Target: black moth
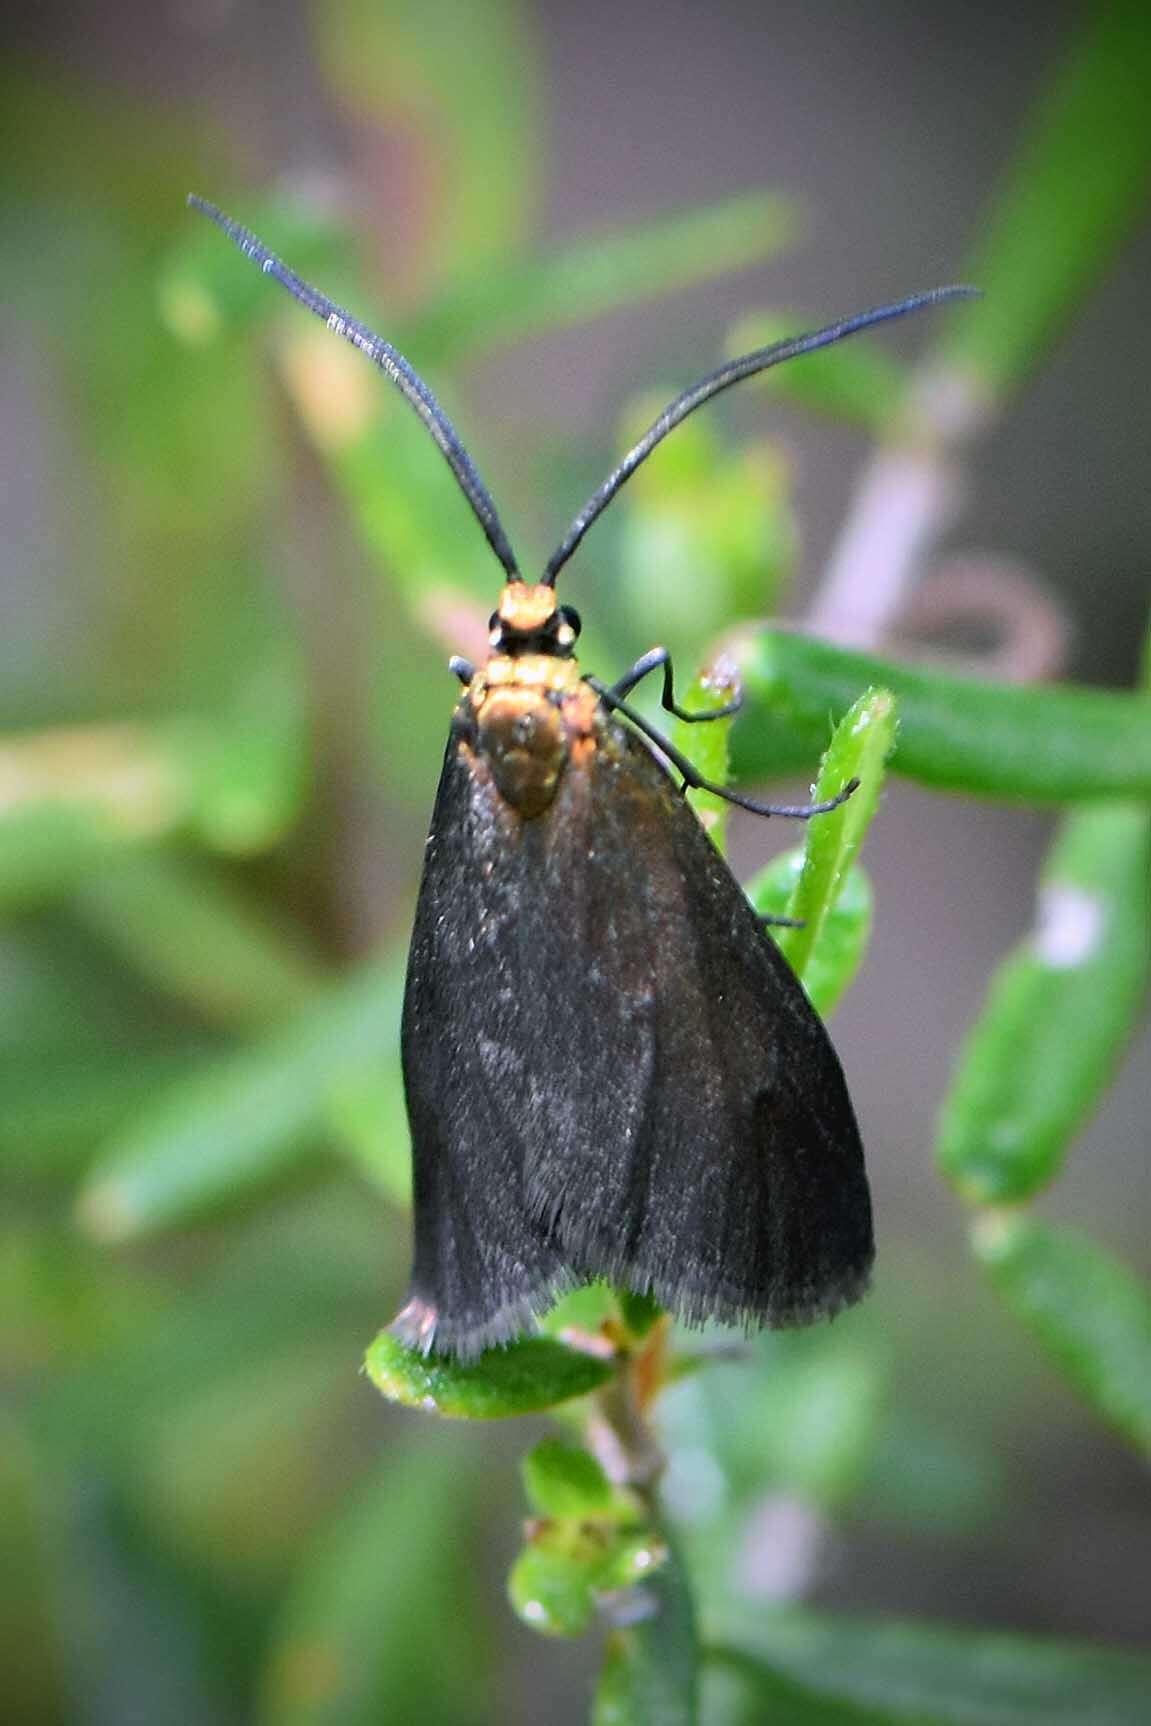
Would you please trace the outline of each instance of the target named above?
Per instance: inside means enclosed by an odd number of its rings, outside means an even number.
[[[573,655],[580,620],[555,598],[555,578],[599,515],[649,452],[693,410],[739,380],[873,325],[971,290],[942,287],[732,360],[674,400],[579,513],[536,585],[524,582],[488,491],[436,398],[396,350],[295,275],[254,236],[210,204],[191,198],[256,263],[391,377],[438,444],[507,576],[483,668],[452,659],[461,683],[434,808],[408,966],[403,1025],[403,1066],[414,1153],[415,1258],[407,1300],[391,1328],[409,1346],[468,1359],[519,1334],[565,1285],[597,1278],[650,1295],[685,1321],[784,1327],[828,1317],[864,1293],[873,1257],[871,1210],[861,1143],[841,1068],[821,1020],[663,764],[694,788],[708,784],[625,700],[643,676],[662,670],[664,708],[684,719],[711,720],[733,709],[687,715],[676,705],[670,657],[657,647],[611,687],[580,673]],[[782,808],[709,785],[732,802],[766,815],[813,816],[835,805]]]

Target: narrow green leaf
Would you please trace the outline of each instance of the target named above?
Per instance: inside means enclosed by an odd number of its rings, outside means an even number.
[[[670,741],[693,762],[703,778],[724,787],[730,779],[728,750],[733,718],[705,722],[676,720]],[[738,695],[740,686],[734,664],[726,655],[722,655],[695,679],[685,693],[677,693],[677,701],[688,713],[704,712],[726,705]],[[727,817],[730,806],[724,799],[708,791],[689,791],[689,800],[720,853],[725,851]]]
[[[534,1511],[540,1516],[577,1518],[607,1514],[613,1506],[613,1489],[598,1461],[585,1449],[549,1437],[537,1445],[522,1459],[521,1468],[526,1496]]]
[[[214,1241],[214,1251],[196,1276],[192,1266],[177,1285],[165,1275],[126,1271],[101,1253],[70,1262],[90,1266],[68,1311],[66,1347],[75,1354],[80,1319],[96,1331],[72,1371],[58,1370],[38,1401],[39,1426],[55,1451],[73,1456],[88,1469],[110,1470],[134,1481],[138,1472],[139,1446],[190,1403],[228,1403],[228,1387],[268,1372],[274,1362],[294,1377],[301,1354],[342,1354],[345,1385],[355,1394],[355,1337],[378,1309],[381,1277],[380,1225],[352,1188],[344,1187],[304,1195]],[[61,1279],[50,1262],[40,1277],[51,1295]],[[118,1274],[109,1286],[110,1265]]]
[[[1000,1294],[1094,1411],[1142,1453],[1151,1458],[1151,1291],[1130,1269],[1087,1238],[1017,1214],[992,1213],[976,1222],[973,1237],[975,1249]]]
[[[1138,1017],[1151,961],[1151,816],[1144,805],[1091,805],[1068,816],[1041,878],[1037,927],[998,970],[982,1013],[969,1035],[940,1118],[938,1153],[942,1170],[969,1202],[993,1204],[1029,1198],[1053,1177],[1074,1134],[1096,1106]]]
[[[518,0],[493,0],[482,8],[460,8],[451,0],[427,0],[414,10],[402,0],[329,0],[311,10],[315,56],[332,90],[368,130],[403,128],[408,162],[420,165],[407,197],[420,196],[425,252],[430,251],[432,271],[454,274],[505,259],[522,237],[535,204],[542,159],[538,144],[538,51],[530,17]]]
[[[23,1181],[60,1179],[89,1164],[99,1144],[111,1134],[123,1131],[157,1093],[187,1080],[199,1064],[215,1054],[214,1047],[190,1042],[171,1049],[115,1044],[110,1039],[105,1051],[55,1050],[41,1054],[5,1054],[4,1084],[0,1092],[0,1166],[5,1174]]]
[[[129,857],[86,878],[73,901],[73,909],[154,984],[212,1021],[249,1027],[284,1018],[310,1001],[323,978],[319,963],[308,954],[301,931],[294,938],[273,923],[254,901],[249,902],[218,872],[172,853]]]
[[[887,431],[904,398],[908,381],[907,368],[876,343],[856,340],[797,358],[752,380],[752,386],[878,434]],[[725,347],[734,358],[816,327],[821,320],[815,316],[772,311],[747,314],[732,328]]]
[[[997,197],[991,220],[963,275],[984,289],[983,300],[956,313],[944,361],[973,373],[999,397],[1016,388],[1109,265],[1118,247],[1144,218],[1151,181],[1151,39],[1144,0],[1113,0],[1091,9],[1057,76],[1046,85],[1024,135],[1019,154]]]
[[[124,724],[62,729],[6,738],[0,744],[0,775],[6,788],[0,815],[0,906],[20,908],[67,890],[87,872],[120,852],[156,841],[177,829],[188,818],[193,798],[187,761],[150,727]]]
[[[417,1353],[383,1330],[368,1349],[364,1365],[368,1376],[386,1399],[452,1419],[496,1419],[541,1411],[595,1390],[613,1376],[616,1364],[569,1348],[547,1336],[524,1337],[505,1347],[488,1350],[478,1360],[468,1363]]]
[[[877,1708],[832,1696],[796,1681],[742,1650],[722,1645],[705,1649],[703,1671],[704,1718],[710,1726],[760,1726],[766,1722],[786,1722],[788,1726],[941,1726],[942,1717],[932,1712],[908,1712]]]
[[[817,940],[807,959],[802,980],[806,992],[821,1017],[828,1018],[857,974],[869,941],[873,915],[873,896],[870,881],[860,865],[850,866],[834,901],[826,911]],[[744,885],[755,910],[770,918],[792,915],[789,908],[804,866],[804,848],[798,847],[775,858]]]
[[[389,580],[389,604],[401,597],[413,617],[425,619],[432,594],[484,595],[490,610],[491,562],[462,493],[454,486],[425,430],[394,392],[387,391],[360,356],[292,308],[295,315],[284,326],[278,353],[280,369],[306,431],[328,469],[366,546]],[[437,393],[452,412],[450,396],[437,381]]]
[[[1144,1726],[1151,1691],[1151,1657],[1096,1646],[1005,1634],[952,1629],[918,1622],[837,1617],[807,1610],[789,1610],[734,1613],[724,1636],[787,1677],[823,1695],[852,1702],[904,1726],[1086,1726]]]
[[[1151,697],[1070,686],[1011,686],[911,668],[784,632],[767,631],[744,639],[738,651],[744,678],[745,708],[731,736],[736,782],[796,770],[827,742],[829,725],[846,713],[862,687],[877,685],[891,691],[899,707],[899,733],[890,764],[892,770],[933,787],[1040,802],[1151,794]]]
[[[256,1716],[260,1726],[379,1726],[383,1721],[428,1720],[479,1726],[493,1717],[492,1677],[477,1566],[467,1558],[482,1480],[479,1452],[444,1445],[442,1441],[386,1454],[341,1514],[300,1563],[274,1637]]]
[[[322,995],[290,1023],[249,1048],[204,1065],[196,1075],[162,1094],[139,1121],[107,1149],[79,1197],[79,1214],[85,1227],[101,1240],[126,1240],[166,1226],[180,1225],[280,1174],[320,1139],[333,1100],[350,1078],[372,1063],[396,1062],[402,980],[397,966],[367,966]]]
[[[783,250],[791,243],[796,227],[790,204],[775,194],[752,193],[699,209],[632,224],[618,234],[585,237],[545,259],[521,258],[501,271],[478,273],[456,286],[403,326],[395,339],[406,349],[443,359],[582,321],[746,267]]]
[[[306,790],[309,743],[301,669],[288,645],[280,643],[245,670],[238,685],[207,719],[199,717],[169,725],[170,742],[192,777],[192,825],[204,844],[230,855],[247,855],[262,850],[282,836],[297,813]]]
[[[854,703],[837,726],[822,761],[812,800],[817,803],[838,796],[854,778],[859,788],[838,808],[809,820],[805,833],[804,864],[786,913],[804,926],[776,931],[777,942],[800,979],[804,977],[878,804],[885,764],[892,751],[896,735],[895,701],[885,689],[868,688]]]
[[[190,834],[212,849],[241,854],[261,849],[281,834],[297,809],[303,789],[304,745],[300,710],[287,667],[258,669],[230,709],[212,718],[188,717],[151,724],[117,723],[55,729],[0,739],[0,776],[5,790],[0,812],[0,907],[22,908],[60,895],[106,862],[175,835]]]
[[[410,1137],[401,1075],[393,1047],[373,1059],[355,1063],[333,1081],[325,1104],[324,1121],[340,1150],[390,1202],[404,1209],[411,1208],[412,1180]]]

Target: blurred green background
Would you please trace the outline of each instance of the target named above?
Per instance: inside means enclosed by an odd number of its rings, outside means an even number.
[[[453,1427],[386,1405],[358,1373],[364,1346],[393,1312],[407,1272],[407,1140],[398,1075],[398,1007],[407,930],[453,685],[447,653],[479,654],[500,574],[427,437],[384,383],[183,207],[189,189],[221,203],[408,353],[455,418],[530,570],[650,412],[736,347],[964,274],[988,289],[985,314],[895,330],[837,370],[749,391],[681,430],[599,527],[562,583],[585,617],[585,663],[610,676],[659,638],[692,667],[730,624],[779,612],[872,650],[946,653],[999,679],[1064,676],[1120,689],[1137,680],[1151,550],[1146,310],[1151,25],[1143,8],[1016,7],[988,40],[968,7],[633,6],[325,0],[48,4],[0,25],[3,538],[0,542],[0,1363],[0,1655],[6,1721],[205,1725],[586,1719],[596,1642],[539,1641],[510,1614],[503,1579],[519,1545],[521,1425]],[[866,966],[835,1024],[873,1168],[881,1257],[874,1296],[830,1330],[766,1342],[666,1396],[667,1496],[702,1601],[762,1618],[798,1603],[1135,1647],[1146,1635],[1151,1516],[1139,1460],[1151,1419],[1058,1374],[970,1259],[965,1212],[934,1166],[935,1117],[996,965],[1027,930],[1055,815],[1025,793],[986,803],[894,781],[867,845],[876,923]],[[958,425],[932,397],[940,489],[924,551],[947,564],[918,613],[907,590],[869,638],[827,604],[867,452],[898,449],[901,416],[939,376],[966,384]],[[1146,1034],[1040,1207],[1145,1273],[1151,1267]],[[1133,909],[1134,971],[1096,1065],[1057,1123],[1045,1180],[1112,1066],[1136,1012],[1146,927]],[[744,876],[795,836],[735,819],[730,854]],[[784,1614],[771,1649],[787,1671],[818,1669],[818,1644]],[[953,1105],[942,1164],[967,1199],[975,1168]],[[1127,1309],[1134,1374],[1151,1359],[1141,1288]],[[744,745],[748,772],[768,766],[767,724]],[[794,1698],[741,1716],[714,1717],[809,1719]],[[773,758],[810,779],[819,744]],[[989,1721],[1057,1718],[1037,1710],[938,1715]]]

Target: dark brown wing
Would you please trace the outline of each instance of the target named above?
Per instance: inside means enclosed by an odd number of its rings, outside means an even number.
[[[858,1136],[839,1066],[821,1022],[697,821],[644,743],[611,723],[585,766],[569,763],[550,809],[525,822],[506,806],[457,720],[437,796],[410,958],[404,1025],[404,1063],[413,1138],[416,1249],[410,1299],[396,1326],[408,1341],[466,1355],[515,1334],[567,1279],[598,1275],[651,1292],[683,1318],[795,1324],[834,1310],[862,1293],[871,1256],[870,1214]]]
[[[604,878],[593,851],[591,777],[568,766],[556,800],[545,814],[525,822],[501,798],[482,759],[473,753],[467,719],[458,715],[447,750],[431,826],[409,960],[403,1027],[404,1073],[413,1143],[415,1256],[409,1299],[395,1326],[405,1341],[467,1356],[516,1334],[572,1278],[541,1204],[531,1198],[542,1146],[557,1147],[564,1167],[578,1177],[581,1147],[593,1141],[629,1147],[638,1132],[651,1079],[651,1018],[645,980],[628,981],[627,954],[609,949],[596,960],[581,933],[601,924],[594,889]]]
[[[612,724],[590,774],[590,918],[573,945],[596,963],[607,928],[612,970],[631,1005],[616,1016],[643,1012],[647,1043],[642,1104],[621,1133],[579,1132],[569,1155],[544,1145],[526,1167],[532,1208],[546,1218],[572,1269],[649,1292],[683,1319],[788,1327],[831,1314],[863,1294],[873,1257],[871,1210],[859,1135],[840,1065],[825,1029],[783,957],[669,776],[635,734]]]
[[[524,1135],[509,1106],[513,1072],[524,1060],[517,993],[521,971],[522,875],[506,806],[474,756],[458,719],[449,738],[429,834],[408,964],[402,1031],[402,1056],[413,1154],[414,1260],[408,1298],[392,1328],[411,1345],[469,1357],[520,1332],[560,1285],[565,1275],[557,1250],[529,1215],[523,1187]]]

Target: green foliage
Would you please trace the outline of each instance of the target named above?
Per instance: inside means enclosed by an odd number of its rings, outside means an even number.
[[[822,902],[818,941],[806,957],[800,980],[821,1017],[828,1018],[859,970],[870,937],[873,912],[873,894],[868,876],[859,865],[850,866],[833,899]],[[805,868],[806,850],[800,847],[780,854],[745,885],[753,905],[763,916],[779,918],[794,915],[792,905]]]
[[[532,1525],[524,1548],[509,1574],[508,1593],[513,1609],[529,1628],[546,1635],[574,1638],[591,1628],[599,1605],[649,1582],[667,1562],[666,1546],[655,1533],[646,1527],[625,1528],[612,1518],[570,1517],[546,1518]],[[646,1602],[640,1601],[640,1610],[646,1610]]]
[[[886,690],[869,689],[862,694],[838,724],[822,760],[812,799],[816,804],[837,797],[854,781],[858,784],[854,794],[827,815],[809,820],[805,842],[804,861],[787,907],[787,915],[802,925],[795,929],[781,929],[777,938],[785,955],[801,979],[807,975],[823,937],[826,924],[840,896],[877,806],[884,768],[896,741],[895,701]]]
[[[1139,1016],[1151,961],[1151,816],[1145,806],[1120,804],[1087,806],[1067,818],[1039,882],[1039,924],[994,977],[986,1004],[969,1037],[939,1121],[940,1166],[969,1202],[995,1204],[1026,1199],[1045,1186],[1057,1171],[1076,1131],[1096,1106]]]
[[[587,1450],[550,1439],[539,1443],[522,1463],[525,1494],[536,1516],[525,1525],[526,1543],[509,1576],[509,1598],[515,1611],[529,1627],[550,1636],[578,1636],[589,1628],[600,1605],[625,1599],[631,1591],[642,1614],[647,1606],[636,1586],[649,1584],[667,1562],[667,1543],[653,1526],[641,1495],[612,1486],[599,1462]]]
[[[660,638],[680,664],[706,639],[741,618],[758,616],[780,604],[790,583],[797,554],[798,534],[792,511],[790,470],[780,452],[766,443],[734,451],[712,422],[704,416],[689,420],[661,445],[630,481],[627,510],[619,532],[619,564],[627,610],[638,633],[650,631],[653,615],[660,618]],[[628,416],[620,451],[637,441],[667,404],[671,390],[648,392]],[[693,753],[710,746],[697,726],[692,738]]]
[[[1087,1720],[1102,1726],[1136,1726],[1144,1717],[1151,1684],[1151,1660],[1144,1656],[1024,1637],[945,1629],[928,1625],[826,1616],[800,1611],[766,1614],[752,1623],[731,1623],[754,1661],[763,1660],[767,1686],[782,1679],[800,1687],[810,1713],[797,1706],[794,1720],[828,1726],[905,1726],[1078,1726]],[[725,1644],[719,1663],[732,1663]],[[753,1685],[759,1675],[748,1666]]]
[[[424,429],[379,378],[182,209],[188,187],[231,201],[210,128],[32,65],[2,75],[7,176],[0,244],[17,333],[72,417],[48,454],[47,493],[70,500],[45,650],[28,651],[19,616],[0,641],[6,729],[0,739],[0,1356],[11,1401],[0,1428],[0,1655],[12,1717],[206,1722],[253,1717],[266,1726],[501,1718],[497,1609],[476,1536],[488,1505],[504,1555],[514,1510],[498,1437],[410,1419],[409,1408],[467,1421],[547,1413],[555,1426],[522,1463],[528,1518],[507,1591],[522,1624],[555,1637],[607,1630],[592,1715],[599,1726],[782,1720],[831,1726],[1136,1726],[1151,1694],[1147,1658],[1080,1645],[778,1608],[753,1600],[743,1564],[762,1516],[781,1505],[812,1530],[870,1518],[945,1540],[1005,1511],[995,1463],[963,1420],[919,1424],[898,1370],[906,1335],[864,1310],[810,1333],[685,1347],[651,1300],[598,1285],[570,1291],[532,1336],[464,1367],[416,1355],[382,1332],[357,1377],[356,1350],[394,1306],[407,1257],[408,1145],[397,1054],[404,928],[452,685],[431,675],[430,639],[481,652],[494,566]],[[588,667],[610,674],[651,631],[675,648],[689,711],[746,696],[739,720],[673,726],[673,741],[716,783],[820,770],[817,799],[858,776],[860,790],[748,883],[757,910],[803,921],[777,937],[821,1014],[835,1009],[871,938],[873,890],[857,859],[887,769],[942,791],[1068,806],[1039,884],[1039,923],[993,977],[942,1109],[937,1159],[969,1216],[973,1256],[1004,1313],[1110,1434],[1151,1455],[1151,1296],[1137,1274],[1097,1241],[1029,1214],[1103,1096],[1143,1002],[1151,942],[1151,658],[1142,692],[995,685],[750,624],[787,600],[800,531],[789,458],[777,444],[737,438],[721,409],[678,430],[615,506],[611,593],[584,638]],[[759,190],[542,249],[536,240],[542,69],[529,9],[315,0],[309,17],[320,91],[369,149],[397,142],[398,192],[380,224],[283,195],[234,203],[277,251],[391,336],[460,413],[460,362],[778,256],[799,230],[787,199]],[[1151,166],[1149,33],[1135,0],[1094,12],[1040,102],[969,263],[985,300],[944,313],[928,371],[986,410],[1016,393],[1135,223]],[[755,387],[931,457],[917,374],[873,340],[798,361]],[[594,474],[710,356],[676,356],[664,385],[604,429],[603,447],[538,454],[496,422],[474,437],[509,519],[568,520],[572,474]],[[947,1374],[950,1315],[917,1315],[915,1282],[897,1310]],[[765,306],[731,331],[740,352],[811,322]],[[321,528],[325,487],[367,560],[363,582]],[[728,805],[696,792],[690,800],[722,847]],[[741,626],[692,683],[709,638]],[[312,461],[293,464],[285,426],[306,440]]]
[[[462,350],[485,350],[502,342],[519,341],[537,330],[558,328],[650,300],[655,281],[663,291],[674,291],[769,258],[791,242],[794,223],[789,204],[777,195],[751,192],[699,210],[677,212],[562,249],[547,258],[530,251],[511,264],[501,259],[491,270],[446,290],[401,326],[396,341],[404,351],[431,356],[440,364],[457,357]]]
[[[1151,40],[1143,0],[1113,0],[1093,11],[1027,123],[1013,167],[1004,180],[965,274],[983,288],[985,297],[978,307],[958,311],[943,356],[958,372],[969,373],[985,393],[1002,396],[1016,387],[1079,305],[1143,214],[1151,175],[1151,120],[1145,95],[1151,72]]]
[[[206,1022],[247,1028],[285,1018],[304,1007],[318,989],[324,973],[299,936],[275,925],[259,905],[241,896],[227,879],[188,857],[150,852],[118,861],[115,866],[88,874],[73,897],[74,912],[161,993],[194,1005]]]
[[[315,0],[314,48],[336,97],[369,124],[383,115],[401,116],[419,156],[435,174],[435,230],[429,246],[428,266],[437,274],[451,274],[506,257],[534,212],[537,115],[535,53],[525,7],[517,0],[495,0],[483,9],[461,11],[448,0],[432,0],[416,14],[401,0]]]
[[[703,778],[722,787],[730,781],[729,748],[733,717],[727,717],[703,723],[677,718],[672,729],[672,743],[691,760]],[[740,693],[740,684],[733,664],[724,656],[699,674],[685,694],[677,692],[677,701],[687,713],[705,713],[729,705]],[[725,852],[729,803],[715,793],[705,790],[691,790],[688,794],[691,804],[719,850]]]
[[[545,1439],[528,1453],[521,1465],[526,1496],[534,1511],[540,1516],[578,1518],[585,1516],[604,1516],[612,1510],[615,1495],[601,1465],[586,1449],[565,1444],[556,1439]]]
[[[388,1400],[449,1418],[476,1420],[496,1419],[538,1412],[589,1393],[613,1378],[613,1363],[569,1348],[548,1336],[525,1337],[504,1347],[489,1350],[475,1362],[461,1363],[435,1356],[427,1357],[402,1345],[386,1331],[381,1333],[368,1350],[364,1367],[370,1379]]]
[[[381,1049],[396,1050],[402,977],[395,965],[367,966],[348,975],[263,1040],[226,1053],[161,1092],[99,1158],[79,1199],[79,1215],[86,1228],[103,1241],[123,1240],[188,1221],[280,1177],[313,1149],[333,1124],[342,1098],[366,1070],[378,1068]],[[397,1070],[387,1097],[375,1094],[383,1149],[394,1148],[402,1132],[403,1107]],[[392,1189],[406,1190],[397,1168]]]
[[[1151,796],[1151,697],[1070,686],[999,685],[937,671],[912,668],[789,633],[766,631],[743,641],[739,653],[747,706],[733,737],[733,763],[736,781],[798,769],[805,754],[825,746],[830,723],[847,713],[862,687],[877,686],[890,691],[899,706],[899,737],[890,761],[892,771],[930,787],[1030,802],[1068,802],[1094,798]]]
[[[1087,1403],[1145,1456],[1151,1456],[1151,1290],[1132,1271],[1090,1240],[1021,1215],[991,1213],[977,1222],[974,1232],[975,1249],[1000,1294]]]
[[[493,1702],[483,1623],[483,1599],[476,1581],[461,1587],[461,1578],[473,1573],[465,1558],[473,1530],[479,1455],[415,1442],[405,1454],[391,1455],[359,1489],[301,1564],[271,1639],[258,1716],[262,1726],[366,1726],[387,1718],[426,1718],[479,1723],[490,1719]],[[427,1519],[434,1504],[434,1539]]]
[[[693,1618],[681,1567],[669,1562],[656,1574],[647,1590],[646,1616],[612,1631],[608,1639],[592,1709],[592,1726],[645,1726],[646,1722],[660,1722],[662,1726],[693,1726],[698,1717],[698,1652]]]

